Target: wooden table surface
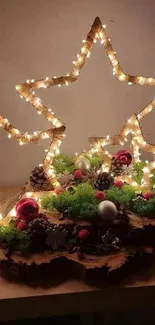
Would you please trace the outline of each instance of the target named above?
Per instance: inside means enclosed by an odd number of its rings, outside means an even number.
[[[137,308],[143,308],[150,307],[155,305],[155,271],[152,269],[143,274],[139,275],[134,275],[123,282],[118,286],[108,287],[101,289],[88,285],[80,280],[68,280],[54,287],[48,288],[41,288],[39,287],[35,288],[22,284],[12,283],[0,278],[0,321],[4,320],[26,318],[42,316],[46,316],[87,312],[93,312],[106,310],[107,311],[122,311]],[[0,198],[4,203],[6,197],[16,192],[18,189],[17,187],[13,189],[3,188],[0,192]]]

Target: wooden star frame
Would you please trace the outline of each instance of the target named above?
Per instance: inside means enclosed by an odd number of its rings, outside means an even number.
[[[101,153],[103,157],[103,161],[102,170],[109,172],[111,165],[111,160],[112,156],[105,148],[106,146],[111,145],[119,145],[123,146],[126,141],[127,143],[127,136],[131,133],[131,152],[133,156],[133,162],[139,162],[140,150],[151,153],[155,155],[155,146],[147,142],[142,132],[140,121],[154,109],[155,109],[155,99],[154,99],[137,114],[133,114],[127,121],[121,131],[119,135],[102,137],[90,137],[89,140],[91,147],[89,150],[79,156],[84,154],[90,156],[97,153]],[[151,173],[154,168],[155,170],[155,160],[151,161],[146,163],[148,164],[143,168],[143,175],[142,182],[140,186],[141,188],[150,188],[150,179],[153,175]],[[132,175],[127,176],[127,175],[116,177],[138,188],[139,186],[132,178]]]
[[[20,95],[21,98],[25,98],[25,100],[34,106],[38,113],[43,115],[52,125],[50,129],[43,131],[36,131],[32,134],[20,132],[17,128],[12,125],[7,119],[0,115],[0,126],[8,132],[8,138],[14,138],[21,145],[27,143],[36,143],[42,139],[51,138],[51,142],[43,162],[43,167],[49,180],[55,187],[58,183],[54,168],[52,166],[54,158],[59,152],[59,148],[64,136],[65,124],[59,120],[51,110],[44,105],[40,98],[35,95],[35,89],[46,88],[54,86],[60,87],[64,85],[68,86],[72,82],[76,81],[79,76],[81,70],[84,65],[86,60],[90,55],[93,43],[96,43],[99,39],[104,46],[104,47],[113,69],[113,74],[121,81],[128,82],[129,85],[134,84],[155,86],[155,78],[151,77],[137,76],[132,76],[123,72],[121,68],[115,52],[112,47],[111,42],[105,30],[107,26],[102,25],[101,21],[97,16],[85,40],[83,40],[83,45],[75,61],[73,61],[73,65],[70,73],[60,77],[55,77],[38,80],[28,80],[24,83],[16,86],[16,89]],[[135,152],[138,152],[138,146],[144,146],[145,141],[143,137],[140,129],[138,116],[133,115],[131,118],[132,123],[131,124],[134,129],[131,133],[133,134],[132,144]],[[93,150],[96,151],[96,145],[103,148],[103,141],[106,144],[118,142],[117,143],[123,142],[125,134],[129,128],[129,121],[121,131],[121,135],[115,138],[105,137],[107,138],[94,138],[89,140],[93,143]],[[150,148],[154,151],[154,146],[150,147],[150,145],[146,143],[145,149]],[[108,162],[108,154],[104,153],[107,160]],[[144,112],[146,108],[140,113],[146,115]],[[150,105],[154,105],[154,100]],[[148,168],[150,172],[151,165]]]

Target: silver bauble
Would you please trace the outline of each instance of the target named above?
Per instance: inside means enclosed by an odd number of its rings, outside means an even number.
[[[87,158],[83,157],[79,157],[75,162],[75,168],[77,169],[86,170],[90,170],[91,166],[91,164],[89,160]]]
[[[106,200],[101,202],[100,202],[98,206],[98,213],[101,219],[104,220],[110,220],[114,219],[117,215],[117,209],[115,205],[115,204],[108,200]]]

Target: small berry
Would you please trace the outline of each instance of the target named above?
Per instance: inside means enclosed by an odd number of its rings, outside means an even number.
[[[123,181],[119,180],[116,180],[114,184],[116,187],[121,188],[122,188],[124,184]]]
[[[88,237],[89,233],[90,232],[86,229],[83,229],[79,231],[78,236],[80,239],[84,239]]]
[[[58,186],[60,187],[56,187],[55,190],[56,195],[60,195],[61,194],[65,191],[62,187]]]
[[[149,200],[149,199],[154,197],[154,196],[153,192],[149,191],[146,192],[142,194],[144,195],[142,195],[144,199]]]
[[[74,173],[74,178],[77,179],[82,179],[83,178],[83,174],[81,170],[76,170]]]
[[[103,201],[105,199],[105,195],[103,191],[97,191],[96,194],[96,198],[101,201]]]

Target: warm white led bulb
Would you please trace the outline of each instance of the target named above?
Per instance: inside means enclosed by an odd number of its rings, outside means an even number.
[[[126,79],[126,75],[123,73],[121,73],[118,78],[119,78],[120,81],[124,81]]]
[[[145,167],[142,169],[144,173],[149,173],[150,170],[149,167]]]

